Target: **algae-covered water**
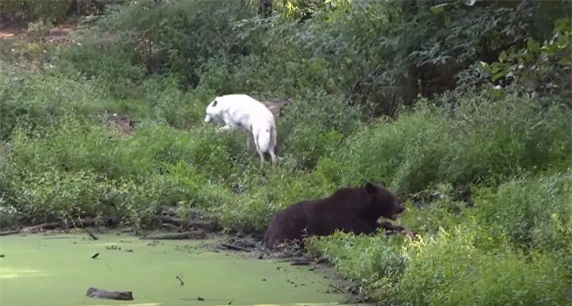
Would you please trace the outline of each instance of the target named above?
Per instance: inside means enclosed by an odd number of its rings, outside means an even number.
[[[260,305],[264,304],[287,305],[337,304],[345,299],[344,295],[330,292],[332,282],[319,272],[310,270],[309,266],[298,266],[224,252],[216,253],[200,247],[200,242],[187,240],[154,242],[129,236],[100,235],[98,240],[91,240],[84,235],[60,234],[0,237],[0,281],[0,306],[20,305],[33,306],[46,305],[147,305]],[[133,292],[134,301],[118,301],[92,298],[85,295],[89,287],[110,290],[125,290]],[[91,257],[99,252],[96,258]]]

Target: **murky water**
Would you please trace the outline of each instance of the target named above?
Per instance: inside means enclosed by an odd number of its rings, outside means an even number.
[[[128,236],[100,235],[96,242],[83,235],[61,235],[37,235],[0,237],[0,269],[0,305],[35,305],[147,305],[317,305],[337,304],[345,300],[344,294],[332,293],[332,280],[325,279],[323,274],[306,266],[294,266],[269,260],[262,260],[231,253],[215,253],[199,247],[200,241],[161,241],[157,243]],[[134,301],[118,301],[90,298],[85,295],[89,287],[111,290],[127,290],[133,292]],[[91,257],[99,252],[96,258]]]

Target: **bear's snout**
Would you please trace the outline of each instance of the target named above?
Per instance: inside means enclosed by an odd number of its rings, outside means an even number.
[[[405,207],[397,203],[395,205],[395,211],[394,209],[393,214],[389,219],[396,220],[398,216],[399,215],[405,210]]]

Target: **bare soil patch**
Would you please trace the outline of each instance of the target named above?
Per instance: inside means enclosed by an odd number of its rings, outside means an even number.
[[[269,100],[263,100],[262,103],[272,112],[275,117],[276,118],[280,117],[283,115],[283,111],[282,111],[284,107],[292,104],[294,100],[290,99],[273,99]]]
[[[3,39],[11,39],[26,35],[27,28],[27,24],[25,22],[21,21],[10,21],[8,22],[0,23],[0,40]]]
[[[61,24],[53,27],[48,30],[44,37],[45,41],[52,44],[61,45],[70,45],[74,43],[74,41],[69,34],[78,26],[74,23],[70,23],[68,24]],[[21,21],[11,21],[0,25],[0,40],[22,39],[23,40],[29,39],[28,30],[28,23]]]
[[[59,25],[50,29],[46,37],[47,42],[58,45],[72,45],[75,41],[71,38],[70,33],[76,28],[76,24],[67,24],[63,25]]]
[[[112,115],[107,117],[105,121],[111,129],[112,129],[118,134],[122,136],[126,136],[130,135],[134,132],[135,128],[135,122],[127,116],[125,115],[112,114]]]

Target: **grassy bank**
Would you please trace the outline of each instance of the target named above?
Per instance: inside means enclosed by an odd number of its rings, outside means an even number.
[[[251,4],[211,1],[176,1],[160,4],[148,0],[117,7],[87,27],[74,30],[70,45],[55,45],[32,35],[26,40],[2,40],[0,74],[0,226],[104,215],[120,217],[125,225],[148,229],[157,207],[174,207],[182,216],[192,208],[204,211],[226,231],[263,233],[273,212],[300,200],[326,196],[338,187],[361,184],[366,180],[382,182],[406,201],[407,210],[399,222],[421,235],[415,242],[403,237],[337,235],[312,241],[309,250],[325,254],[345,276],[360,280],[378,302],[401,305],[474,304],[542,304],[563,305],[571,298],[572,278],[572,129],[569,86],[563,80],[570,75],[567,37],[570,24],[553,16],[536,23],[523,23],[524,31],[500,37],[511,25],[509,17],[536,16],[556,8],[539,2],[533,7],[502,7],[500,3],[444,10],[422,6],[402,14],[402,2],[313,4],[309,1],[291,1],[292,7],[275,6],[277,18],[261,22]],[[281,161],[278,166],[261,170],[257,157],[245,151],[246,135],[215,133],[215,128],[202,122],[205,107],[215,95],[244,91],[261,99],[290,98],[295,102],[277,119]],[[118,134],[116,120],[123,116],[135,122],[135,130]],[[511,71],[515,80],[503,89],[492,88]],[[455,67],[462,67],[453,87],[444,78]],[[300,15],[313,8],[313,17],[300,22]],[[450,41],[457,41],[460,49],[451,54]],[[429,29],[422,32],[414,17]],[[443,46],[433,43],[443,37]],[[431,78],[430,71],[442,73]]]

